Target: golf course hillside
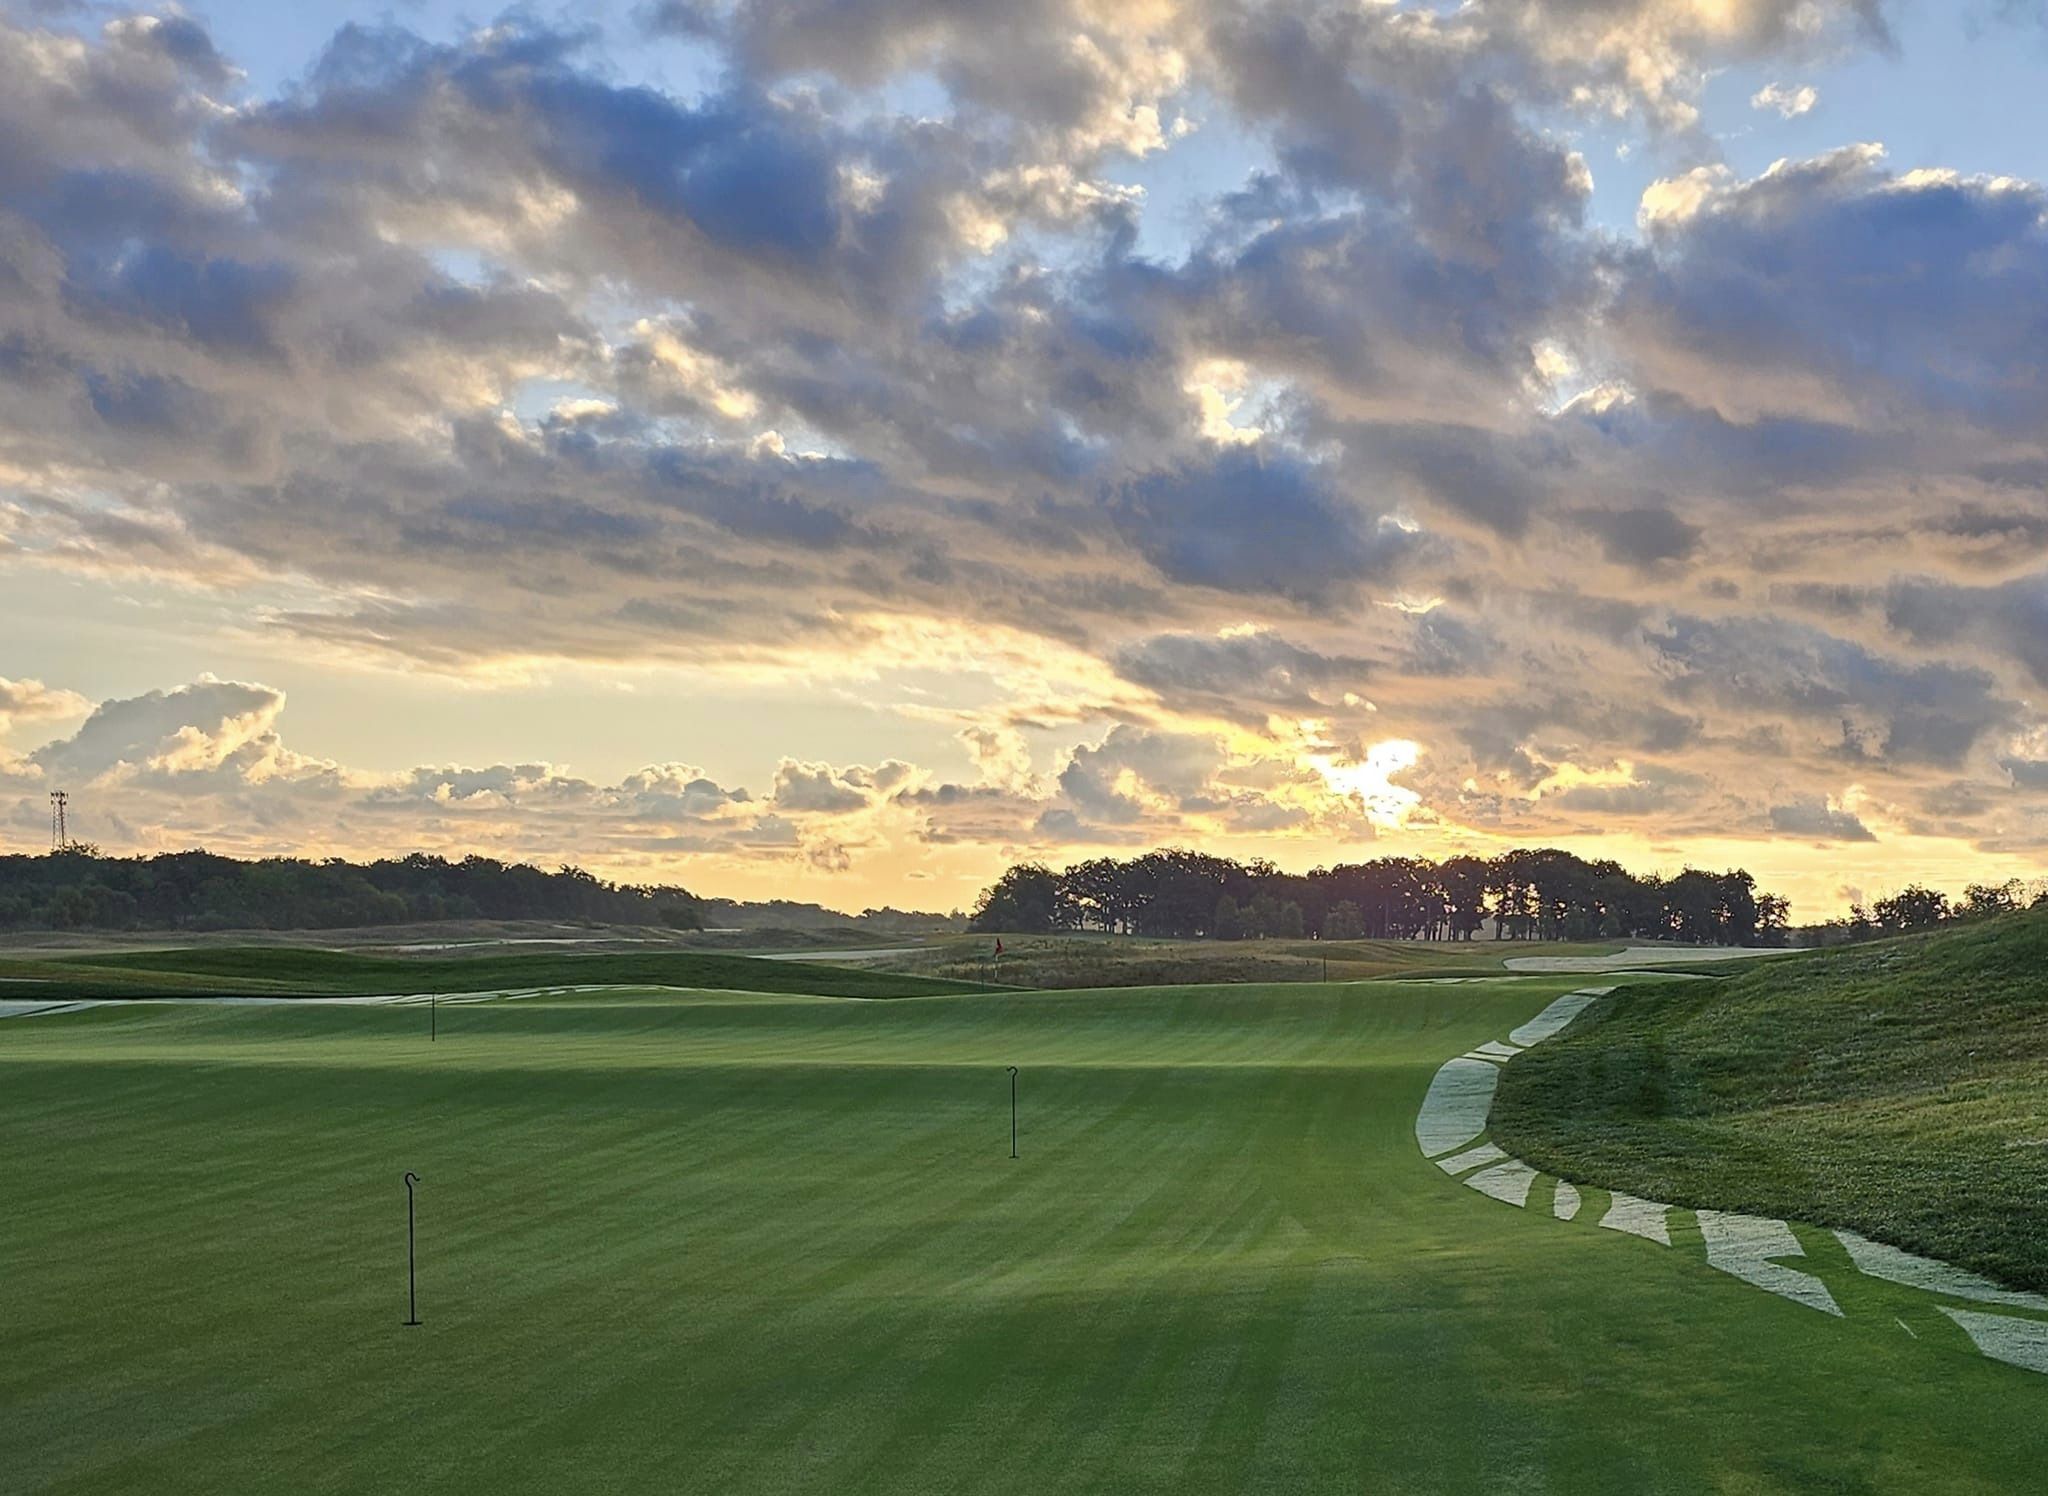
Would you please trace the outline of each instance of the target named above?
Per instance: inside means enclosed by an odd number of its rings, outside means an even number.
[[[480,992],[498,989],[587,986],[668,987],[877,998],[976,991],[975,983],[803,961],[776,961],[737,955],[669,952],[616,954],[507,953],[428,957],[395,957],[279,947],[214,947],[0,962],[0,1000],[222,996],[336,996]]]
[[[1585,1005],[1574,976],[925,995],[880,1002],[788,993],[664,989],[532,992],[541,957],[508,994],[428,1013],[384,1001],[114,1003],[0,1019],[0,1128],[8,1160],[0,1232],[0,1487],[9,1492],[290,1492],[1119,1493],[1988,1491],[2048,1466],[2047,1378],[1988,1356],[1924,1295],[1857,1272],[1827,1240],[1801,1237],[1841,1316],[1758,1289],[1703,1257],[1689,1216],[1652,1241],[1642,1202],[1563,1184],[1441,1152],[1485,1125],[1464,1080],[1538,1064],[1564,1014]],[[357,968],[311,966],[303,980],[345,986]],[[1725,989],[1667,979],[1676,1004]]]
[[[1841,1227],[2026,1288],[2048,1287],[2048,913],[2037,910],[1934,933],[1774,960],[1707,981],[1626,987],[1592,1006],[1563,1036],[1507,1068],[1494,1106],[1491,1131],[1500,1145],[1545,1171],[1663,1201]]]

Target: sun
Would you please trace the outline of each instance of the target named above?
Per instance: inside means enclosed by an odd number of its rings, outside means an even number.
[[[1348,761],[1329,754],[1312,755],[1310,761],[1334,793],[1359,804],[1375,827],[1394,828],[1403,825],[1412,809],[1420,804],[1421,796],[1415,791],[1392,781],[1392,776],[1412,767],[1421,759],[1421,745],[1407,739],[1389,739],[1370,745],[1362,759]]]

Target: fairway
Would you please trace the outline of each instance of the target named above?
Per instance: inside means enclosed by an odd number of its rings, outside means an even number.
[[[1847,1277],[1848,1317],[1817,1315],[1670,1249],[1467,1190],[1416,1151],[1416,1114],[1439,1064],[1524,1024],[1577,981],[1564,975],[1448,984],[1351,983],[854,999],[785,995],[616,991],[444,1008],[434,1044],[416,1007],[140,1005],[1,1022],[0,1488],[9,1491],[701,1491],[705,1492],[1972,1491],[2033,1489],[2048,1463],[2048,1379],[1979,1357],[1961,1330],[1884,1283]],[[420,1329],[405,1329],[405,1170],[419,1173]],[[1020,1066],[1021,1158],[1010,1160],[1007,1064]]]

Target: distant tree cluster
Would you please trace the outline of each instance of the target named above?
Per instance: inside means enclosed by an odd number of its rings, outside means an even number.
[[[891,906],[868,907],[855,916],[812,902],[777,899],[751,902],[713,896],[697,902],[706,929],[774,930],[800,932],[856,931],[887,936],[913,937],[959,933],[967,928],[967,917],[963,912],[940,913],[897,909]]]
[[[1170,937],[1470,940],[1492,920],[1495,939],[1651,938],[1725,944],[1784,944],[1789,905],[1782,897],[1759,892],[1749,872],[1686,870],[1670,878],[1638,877],[1611,860],[1590,861],[1557,849],[1518,849],[1494,858],[1386,858],[1287,875],[1263,860],[1244,862],[1183,849],[1165,849],[1122,860],[1102,856],[1056,871],[1035,862],[1011,868],[983,894],[974,912],[973,929],[1027,933],[1087,929]]]
[[[472,855],[454,863],[425,853],[361,864],[339,860],[270,859],[247,861],[196,851],[130,858],[104,857],[85,847],[38,856],[0,855],[0,929],[323,929],[463,919],[589,921],[695,930],[701,923],[697,899],[680,886],[612,884],[574,866],[551,871]]]
[[[2013,913],[2028,907],[2048,909],[2048,881],[2024,882],[2014,879],[1998,884],[1970,884],[1960,899],[1951,899],[1947,893],[1915,883],[1869,904],[1853,903],[1848,916],[1800,931],[1802,943],[1827,947]]]

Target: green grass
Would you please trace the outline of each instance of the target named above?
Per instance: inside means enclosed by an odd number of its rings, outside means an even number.
[[[1931,1311],[1912,1340],[1879,1314],[1834,1321],[1770,1298],[1675,1252],[1478,1197],[1418,1157],[1412,1118],[1438,1062],[1527,1018],[1572,978],[1469,986],[1301,985],[921,998],[882,1004],[772,995],[623,993],[444,1009],[440,1042],[425,1043],[415,1011],[373,1007],[142,1007],[0,1022],[0,1487],[10,1492],[1080,1492],[1954,1492],[2025,1488],[2048,1459],[2042,1380],[1979,1358]],[[404,1329],[404,1169],[419,1171],[422,1329]],[[1008,1158],[1007,1064],[1021,1066],[1022,1158]]]
[[[1660,1199],[1842,1226],[2024,1286],[2048,1287],[2048,916],[2032,913],[1925,936],[1776,960],[1712,982],[1626,989],[1592,1009],[1566,1035],[1509,1067],[1494,1114],[1494,1136],[1532,1163],[1572,1177]]]
[[[333,951],[276,947],[208,947],[24,961],[0,961],[0,998],[15,999],[109,996],[253,995],[356,995],[486,991],[548,986],[635,985],[766,992],[795,992],[844,997],[892,997],[972,992],[974,983],[825,964],[706,953],[518,953],[425,957],[380,957]]]

